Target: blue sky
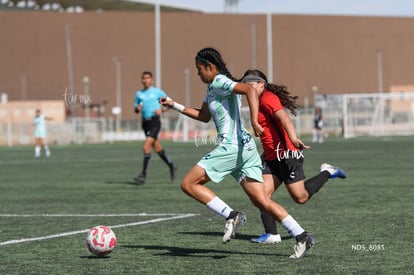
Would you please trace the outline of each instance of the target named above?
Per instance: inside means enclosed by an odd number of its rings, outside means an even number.
[[[245,13],[266,13],[269,9],[272,13],[281,14],[299,14],[322,15],[345,15],[368,16],[380,16],[403,17],[414,17],[414,0],[238,0],[238,6],[231,9],[232,12]],[[158,1],[162,4],[167,4],[181,7],[192,8],[196,10],[208,13],[223,13],[225,8],[224,0],[146,0],[142,1],[138,0],[131,1],[153,3]]]

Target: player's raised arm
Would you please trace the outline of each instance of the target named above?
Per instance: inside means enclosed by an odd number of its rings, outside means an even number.
[[[164,106],[166,106],[175,110],[187,116],[196,120],[204,122],[208,122],[210,120],[211,116],[206,102],[203,102],[201,108],[197,109],[198,108],[187,107],[175,101],[169,97],[164,97],[160,99],[160,104]]]

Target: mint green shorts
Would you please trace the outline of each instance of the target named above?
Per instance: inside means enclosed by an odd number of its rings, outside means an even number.
[[[46,136],[46,132],[45,130],[35,129],[35,138],[45,138]]]
[[[197,164],[205,170],[208,176],[212,181],[217,183],[223,180],[226,176],[231,175],[239,183],[246,177],[255,180],[259,182],[263,182],[262,173],[262,163],[255,146],[236,147],[229,145],[224,146],[219,146],[202,158]]]

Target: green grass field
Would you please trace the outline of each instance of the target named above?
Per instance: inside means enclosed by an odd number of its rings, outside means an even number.
[[[180,189],[180,179],[213,146],[205,145],[197,147],[192,143],[162,143],[179,166],[178,179],[173,183],[169,182],[168,168],[154,153],[146,184],[136,185],[131,180],[141,169],[141,143],[59,146],[51,147],[51,158],[34,159],[32,147],[0,148],[0,274],[241,274],[412,274],[414,250],[411,245],[413,238],[414,202],[413,183],[414,167],[412,162],[414,142],[412,137],[387,138],[329,139],[323,144],[314,144],[312,149],[305,152],[305,171],[308,178],[318,172],[322,161],[340,166],[347,172],[348,178],[331,180],[305,206],[294,203],[283,186],[272,197],[280,203],[309,231],[316,235],[317,243],[303,259],[295,260],[287,258],[292,252],[295,241],[279,226],[283,241],[277,245],[262,245],[250,243],[249,239],[263,232],[258,210],[252,206],[240,187],[230,177],[219,184],[208,184],[217,194],[234,208],[244,210],[248,216],[248,223],[240,229],[236,239],[225,245],[221,243],[224,220],[210,212],[207,208],[186,196]],[[96,258],[88,252],[84,242],[85,230],[100,224],[113,226],[119,243],[110,257]]]

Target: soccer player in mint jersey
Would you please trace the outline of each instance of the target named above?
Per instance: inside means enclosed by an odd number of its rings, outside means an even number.
[[[280,205],[273,201],[265,193],[262,176],[262,164],[254,140],[245,129],[241,119],[240,112],[242,95],[246,96],[250,111],[251,123],[256,136],[261,136],[263,129],[258,123],[258,99],[256,90],[248,84],[236,82],[235,78],[229,72],[219,52],[213,48],[204,48],[198,52],[195,58],[196,67],[201,81],[207,84],[207,89],[201,108],[193,108],[184,106],[167,97],[161,99],[161,103],[199,121],[206,122],[213,120],[217,131],[217,147],[203,157],[187,174],[182,181],[181,188],[186,194],[204,205],[217,214],[223,217],[226,221],[223,239],[223,243],[227,243],[235,234],[238,228],[246,222],[246,215],[242,212],[233,210],[230,206],[218,197],[212,190],[205,186],[207,182],[212,181],[217,183],[223,180],[226,176],[230,175],[239,183],[254,205],[276,218],[289,233],[298,240],[292,258],[301,258],[315,242],[315,237],[311,234],[306,232],[288,212]]]
[[[41,147],[43,147],[45,152],[46,157],[49,157],[51,154],[50,150],[46,141],[46,120],[52,120],[51,118],[47,117],[41,113],[40,109],[37,109],[35,113],[35,117],[33,120],[34,127],[35,143],[35,158],[39,158],[41,155]]]
[[[322,164],[319,174],[305,181],[303,166],[304,157],[303,150],[311,148],[297,138],[294,126],[285,109],[289,109],[293,115],[297,115],[296,110],[297,106],[295,100],[298,98],[290,95],[286,87],[270,83],[269,84],[266,77],[260,70],[248,70],[244,75],[243,82],[247,83],[256,89],[259,95],[259,114],[258,121],[264,129],[264,133],[260,137],[264,153],[262,157],[264,161],[263,179],[264,178],[266,194],[270,197],[283,182],[294,201],[301,204],[305,203],[327,182],[329,178],[345,178],[346,174],[341,168],[330,165],[326,163]],[[261,215],[266,233],[257,238],[252,239],[253,242],[260,243],[277,243],[281,241],[280,235],[277,232],[275,219],[267,213],[262,210]]]
[[[141,76],[141,82],[143,86],[143,89],[136,92],[134,107],[135,113],[141,113],[142,117],[142,125],[146,138],[143,145],[143,150],[144,158],[142,170],[140,174],[133,179],[139,183],[144,183],[146,178],[151,156],[151,150],[153,147],[154,150],[168,166],[170,171],[170,180],[173,181],[176,176],[176,172],[177,168],[167,154],[158,139],[158,135],[161,128],[160,114],[166,109],[159,104],[159,99],[166,96],[165,92],[153,86],[153,77],[151,71],[144,71]]]

